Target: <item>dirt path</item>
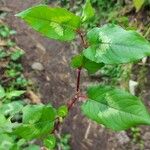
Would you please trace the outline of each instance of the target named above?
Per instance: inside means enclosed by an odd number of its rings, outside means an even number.
[[[14,14],[40,2],[40,0],[4,0],[3,3],[1,1],[0,4],[1,6],[5,6],[11,10],[12,10],[6,17],[6,23],[18,32],[14,39],[18,46],[26,52],[26,56],[23,61],[25,68],[25,75],[33,80],[37,86],[41,95],[41,97],[44,103],[51,103],[55,106],[66,103],[69,98],[73,95],[75,86],[75,72],[70,68],[69,63],[70,59],[73,54],[77,53],[77,49],[76,46],[70,45],[65,43],[61,43],[56,41],[47,39],[42,37],[37,33],[27,27],[24,23],[14,16]],[[71,112],[69,116],[66,120],[63,127],[63,133],[70,133],[72,136],[71,147],[72,145],[72,150],[124,150],[128,148],[123,146],[130,140],[124,132],[120,133],[113,133],[101,127],[96,125],[95,123],[91,123],[80,113],[80,109],[77,104]],[[30,66],[35,62],[40,62],[44,67],[44,71],[34,71]],[[85,87],[86,83],[88,82],[89,78],[83,72],[82,80],[84,80],[84,84],[81,86]],[[128,149],[132,148],[129,145]],[[123,140],[119,139],[123,137]],[[132,143],[128,144],[132,145]]]

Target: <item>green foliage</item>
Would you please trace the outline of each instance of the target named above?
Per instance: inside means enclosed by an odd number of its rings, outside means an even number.
[[[19,59],[24,55],[24,51],[20,50],[15,50],[17,51],[13,51],[11,54],[11,58],[14,62],[15,61]]]
[[[94,86],[89,88],[87,92],[88,98],[88,100],[82,105],[82,109],[85,115],[100,124],[102,124],[108,128],[110,128],[113,130],[119,131],[120,130],[124,130],[130,128],[130,127],[143,124],[150,125],[150,116],[149,114],[140,100],[136,97],[124,91],[113,87],[99,85],[101,86]]]
[[[133,3],[135,7],[137,12],[140,10],[146,1],[147,0],[133,0]]]
[[[68,112],[68,109],[66,105],[63,105],[59,107],[57,111],[57,115],[60,117],[64,117],[67,116]]]
[[[40,146],[34,145],[33,144],[28,147],[23,149],[24,150],[40,150],[41,149]]]
[[[77,30],[80,26],[81,19],[77,16],[66,10],[62,8],[51,8],[45,5],[40,5],[28,9],[16,15],[16,16],[20,17],[24,20],[32,27],[39,32],[43,34],[43,35],[53,39],[57,39],[63,41],[70,41],[74,39],[76,34],[75,30]],[[44,14],[46,15],[43,15]]]
[[[7,26],[3,25],[0,25],[0,37],[7,38],[11,35],[16,34],[16,31],[12,30],[10,30]]]
[[[11,46],[16,45],[10,39],[9,41],[9,36],[13,34],[12,30],[10,30],[7,26],[3,25],[2,27],[0,24],[0,32],[1,30],[0,36],[6,43],[7,45],[2,46],[2,48],[0,48],[0,63],[6,62],[6,63],[1,69],[1,64],[0,67],[0,73],[1,71],[0,80],[0,121],[0,135],[1,133],[0,140],[0,149],[3,149],[2,150],[6,148],[9,150],[18,150],[22,149],[24,150],[24,146],[26,147],[25,149],[34,149],[34,147],[30,147],[26,140],[17,136],[13,134],[13,128],[17,126],[17,124],[22,122],[22,110],[24,106],[26,103],[23,98],[24,98],[26,90],[28,84],[28,80],[24,78],[23,72],[23,68],[21,64],[20,63],[20,59],[24,52]],[[35,146],[36,150],[40,150],[40,146]]]
[[[119,26],[112,24],[105,25],[99,28],[97,27],[90,30],[87,35],[85,34],[81,35],[78,31],[82,31],[81,26],[85,27],[85,24],[94,17],[95,11],[92,7],[91,3],[103,6],[103,10],[108,9],[113,2],[107,1],[107,5],[105,6],[106,1],[91,0],[87,0],[83,8],[83,12],[81,17],[77,16],[65,9],[61,8],[52,8],[46,5],[40,5],[32,7],[16,15],[21,18],[26,22],[34,29],[50,39],[54,39],[62,41],[70,41],[76,38],[76,34],[79,33],[84,47],[83,52],[73,57],[71,61],[71,65],[73,68],[80,69],[85,68],[90,73],[95,73],[104,67],[104,64],[109,65],[115,65],[137,61],[142,58],[150,55],[150,44],[138,33],[134,31],[129,31],[125,30]],[[52,135],[57,128],[57,123],[60,123],[61,119],[67,116],[68,112],[69,104],[60,106],[57,110],[50,105],[39,104],[35,105],[27,105],[25,106],[21,103],[17,102],[7,103],[11,101],[22,97],[26,90],[24,90],[27,82],[22,74],[22,65],[17,63],[23,54],[22,52],[18,50],[7,55],[7,53],[0,51],[0,58],[4,59],[9,56],[9,62],[4,72],[4,76],[14,81],[9,83],[10,88],[3,87],[4,83],[0,87],[0,95],[3,103],[6,102],[0,107],[1,109],[0,120],[2,120],[0,124],[0,130],[3,136],[8,138],[9,147],[17,147],[19,150],[23,143],[38,138],[44,139],[44,146],[49,149],[53,149],[56,145],[65,150],[71,149],[68,145],[68,143],[70,136],[63,137],[58,140]],[[131,127],[144,124],[145,125],[150,125],[150,116],[143,104],[138,98],[122,90],[110,86],[102,85],[98,85],[89,88],[87,93],[88,99],[85,103],[82,104],[82,112],[88,117],[99,124],[101,124],[110,129],[118,131],[127,129]],[[77,83],[77,92],[71,104],[74,104],[74,101],[79,99],[80,89],[78,89],[80,78],[78,74]],[[17,138],[26,139],[18,146],[19,140],[16,145],[14,142]],[[26,149],[39,149],[36,145],[25,148]],[[13,42],[9,41],[6,47],[13,46]],[[7,34],[2,34],[3,38],[7,37]],[[121,19],[125,20],[128,18],[123,18]],[[12,137],[7,133],[11,133]],[[85,38],[88,41],[84,42]],[[137,10],[140,9],[138,5]]]
[[[14,143],[13,144],[13,139],[6,134],[1,134],[0,139],[0,149],[3,150],[7,148],[7,149],[11,149],[12,148]]]
[[[7,57],[7,53],[3,50],[0,49],[0,59],[2,59],[6,57]]]
[[[62,136],[61,135],[60,139],[57,140],[57,146],[61,148],[63,150],[71,150],[71,148],[69,144],[71,136],[70,134],[66,134]]]
[[[150,55],[150,46],[149,42],[144,39],[141,35],[134,31],[127,31],[116,25],[110,24],[104,26],[100,28],[95,28],[88,32],[87,38],[91,46],[84,50],[84,56],[91,60],[96,62],[98,63],[102,62],[106,64],[119,64],[133,62],[138,60],[142,58]]]
[[[45,134],[49,133],[53,130],[54,126],[54,124],[56,113],[55,109],[50,106],[46,106],[41,104],[37,105],[27,105],[27,106],[23,108],[23,119],[22,124],[15,128],[13,133],[19,136],[29,140],[40,137],[41,136]]]
[[[81,55],[77,55],[72,58],[71,62],[71,66],[74,68],[81,68],[81,67],[85,68],[88,72],[88,73],[92,74],[96,72],[104,66],[104,64],[102,63],[97,63],[93,61],[92,62],[89,58],[88,60],[85,56],[82,55],[84,54],[79,54]]]
[[[25,93],[25,91],[19,90],[12,90],[14,91],[7,92],[6,95],[6,99],[11,99],[15,97],[19,97]]]
[[[91,5],[90,0],[86,0],[86,2],[83,8],[82,19],[83,22],[87,21],[88,20],[89,20],[94,17],[95,13],[95,11],[93,7]]]
[[[0,113],[1,113],[6,116],[12,116],[19,112],[23,109],[23,105],[21,101],[15,101],[13,102],[1,105],[0,108]]]
[[[48,137],[44,139],[44,146],[49,149],[54,149],[56,145],[56,139],[54,135],[49,135]]]
[[[5,98],[5,92],[4,88],[0,85],[0,98],[1,100],[4,96]]]

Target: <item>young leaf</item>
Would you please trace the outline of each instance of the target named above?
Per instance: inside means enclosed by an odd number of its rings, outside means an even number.
[[[94,86],[89,88],[87,92],[88,96],[88,100],[82,105],[82,109],[84,114],[91,119],[95,121],[99,124],[102,124],[108,128],[110,128],[113,130],[124,130],[129,128],[133,126],[145,124],[150,126],[150,116],[149,114],[140,100],[136,97],[122,90],[113,87],[100,85],[98,86]]]
[[[137,12],[141,9],[143,5],[146,1],[144,0],[133,0],[134,5],[136,9],[136,13]]]
[[[15,134],[23,138],[30,140],[36,138],[45,134],[52,131],[54,127],[54,124],[56,113],[55,109],[50,106],[46,106],[41,104],[37,105],[30,105],[26,106],[23,110],[23,123],[19,126],[14,129],[14,134]]]
[[[83,23],[84,22],[92,18],[93,16],[94,18],[95,12],[95,11],[90,2],[90,0],[86,0],[86,2],[83,8],[82,19]]]
[[[37,31],[41,33],[45,36],[49,38],[65,41],[70,41],[74,39],[76,34],[76,30],[80,27],[81,20],[79,16],[77,16],[70,12],[65,9],[61,8],[52,8],[45,5],[40,5],[28,9],[16,15],[16,16],[20,17],[24,20],[33,28]]]
[[[81,54],[74,56],[71,61],[71,66],[74,68],[78,68],[82,67],[86,69],[87,69],[88,73],[92,74],[96,72],[104,66],[104,64],[102,63],[97,63],[88,59]]]
[[[45,139],[44,140],[44,146],[46,146],[49,150],[50,148],[50,150],[55,148],[56,144],[56,139],[54,135],[50,135]]]
[[[109,24],[99,28],[95,28],[90,31],[89,31],[87,36],[90,46],[90,47],[84,50],[84,56],[91,60],[96,62],[98,63],[102,62],[106,64],[118,64],[127,63],[131,62],[136,61],[146,56],[150,56],[150,43],[146,40],[141,35],[134,31],[127,31],[117,25]]]
[[[1,100],[4,96],[5,98],[5,92],[4,88],[0,85],[0,98]]]
[[[79,68],[83,66],[83,59],[84,59],[82,54],[78,55],[77,55],[73,57],[72,56],[71,62],[72,63],[70,63],[73,68]]]
[[[68,113],[68,109],[66,105],[63,105],[59,107],[57,111],[58,116],[61,117],[65,117]]]

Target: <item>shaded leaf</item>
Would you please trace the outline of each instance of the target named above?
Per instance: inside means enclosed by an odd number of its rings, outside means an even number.
[[[100,124],[103,124],[105,127],[110,128],[113,130],[124,130],[129,128],[133,126],[145,124],[146,125],[150,125],[150,116],[149,114],[140,100],[136,97],[124,91],[113,87],[99,85],[101,86],[94,86],[89,88],[87,92],[88,96],[88,99],[82,106],[83,113],[88,117],[93,120]]]
[[[74,68],[78,68],[82,67],[86,69],[87,69],[88,73],[90,73],[91,74],[96,72],[104,66],[104,64],[102,63],[97,63],[88,59],[81,54],[79,55],[77,55],[72,58],[71,62],[71,66]]]

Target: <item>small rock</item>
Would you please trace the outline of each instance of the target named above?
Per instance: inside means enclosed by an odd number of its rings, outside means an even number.
[[[131,94],[135,95],[135,92],[138,85],[138,82],[131,80],[129,82],[129,90]]]
[[[44,69],[43,65],[42,64],[38,62],[34,62],[31,67],[32,67],[33,70],[43,71]]]
[[[121,131],[123,132],[119,132],[116,136],[116,138],[117,138],[119,143],[121,144],[125,144],[129,142],[130,140],[125,131]]]
[[[142,60],[142,63],[145,64],[146,64],[148,57],[144,57]]]

